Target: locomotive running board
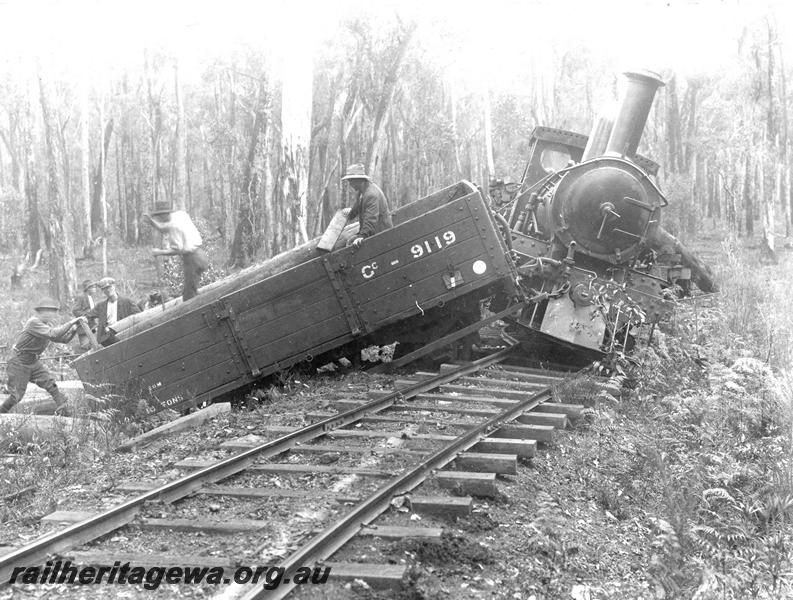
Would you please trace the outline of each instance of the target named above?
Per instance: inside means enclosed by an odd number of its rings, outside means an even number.
[[[515,304],[506,309],[445,336],[397,359],[387,363],[382,363],[367,370],[371,373],[382,373],[405,365],[434,351],[477,331],[483,327],[512,314],[523,307],[521,304]]]

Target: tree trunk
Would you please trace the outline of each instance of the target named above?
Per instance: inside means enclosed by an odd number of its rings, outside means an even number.
[[[179,73],[179,64],[178,60],[174,64],[174,78],[175,98],[177,114],[177,122],[175,130],[175,159],[176,165],[175,174],[174,197],[174,206],[182,210],[186,208],[186,201],[188,196],[187,189],[186,156],[185,146],[186,126],[185,113],[183,95]]]
[[[688,79],[687,100],[686,104],[687,108],[687,118],[686,135],[684,143],[684,150],[685,154],[684,159],[685,170],[689,171],[693,160],[695,160],[695,149],[696,122],[697,96],[701,83],[696,80]]]
[[[762,206],[762,220],[763,234],[762,245],[763,251],[768,261],[776,264],[778,261],[775,250],[774,227],[775,216],[774,203],[776,194],[774,189],[769,190],[769,194],[765,194],[764,173],[764,164],[761,158],[758,168],[758,193]]]
[[[91,256],[93,249],[93,236],[91,218],[91,197],[90,174],[90,141],[89,137],[90,115],[89,93],[87,81],[83,78],[80,83],[81,117],[80,129],[81,137],[81,169],[82,191],[82,206],[81,215],[83,242],[82,247],[84,256]]]
[[[457,180],[464,178],[464,174],[461,163],[459,148],[459,139],[457,123],[457,98],[455,85],[453,80],[450,77],[449,84],[450,94],[451,124],[452,142],[454,146],[454,157],[457,176]]]
[[[128,221],[126,195],[124,189],[125,175],[125,171],[123,167],[123,148],[120,143],[117,135],[114,145],[115,145],[116,189],[118,209],[118,226],[121,233],[122,240],[128,241]]]
[[[240,193],[239,216],[230,253],[229,266],[242,267],[249,263],[261,244],[260,237],[253,234],[257,229],[255,225],[256,215],[254,209],[256,204],[258,176],[254,172],[254,164],[260,133],[266,121],[266,113],[269,109],[265,83],[261,81],[256,102],[250,141],[245,161],[243,165],[243,175]]]
[[[304,48],[302,52],[287,52],[282,78],[281,127],[282,169],[283,198],[291,221],[295,239],[303,243],[309,240],[307,220],[308,210],[308,177],[310,158],[311,121],[313,68],[313,55]]]
[[[367,147],[366,156],[366,164],[367,173],[373,173],[377,156],[377,148],[381,132],[381,127],[388,108],[391,102],[398,79],[399,70],[412,37],[418,24],[413,22],[403,32],[397,44],[393,59],[385,72],[385,78],[383,86],[374,115],[372,135]]]
[[[667,88],[665,96],[666,100],[667,130],[667,145],[668,149],[667,170],[671,173],[679,173],[683,171],[683,164],[681,144],[680,123],[680,115],[677,96],[676,79],[674,73],[667,83]]]
[[[701,171],[697,154],[694,150],[689,158],[693,172],[691,178],[691,200],[688,212],[687,226],[687,230],[690,235],[695,235],[699,224],[700,216],[702,214],[701,207],[704,195],[701,191]]]
[[[101,139],[97,180],[99,201],[101,220],[101,236],[103,275],[108,276],[107,244],[108,230],[107,225],[108,221],[106,195],[105,173],[107,152],[113,127],[112,118],[101,131],[105,131],[102,141]],[[99,118],[100,126],[104,126],[105,112],[105,100],[104,95],[99,99]]]
[[[743,186],[743,202],[745,213],[745,230],[748,237],[752,236],[754,232],[753,227],[752,176],[751,163],[749,153],[747,153],[745,157],[744,179]]]
[[[146,84],[148,103],[148,124],[150,140],[152,162],[150,171],[151,199],[152,203],[156,203],[160,200],[161,192],[160,188],[161,176],[161,146],[160,141],[162,129],[162,114],[159,89],[155,95],[155,84],[149,57],[147,53],[144,60],[144,68],[146,76]]]
[[[775,177],[774,204],[779,204],[782,210],[783,220],[783,227],[785,227],[786,234],[787,236],[787,231],[786,231],[789,219],[788,210],[788,205],[785,198],[786,194],[785,184],[784,167],[781,161],[777,160],[775,163]],[[772,221],[772,228],[776,223]]]
[[[791,165],[787,162],[785,165],[785,180],[784,193],[781,200],[783,204],[786,217],[785,220],[785,233],[786,237],[790,237],[791,233],[791,224],[793,220],[793,211],[791,210],[793,201],[793,189],[791,189]]]
[[[768,57],[767,66],[767,89],[768,95],[767,99],[768,103],[767,112],[767,140],[774,140],[777,135],[777,123],[775,103],[776,97],[774,93],[773,77],[774,73],[774,48],[776,41],[776,35],[769,19],[766,19],[767,31],[767,53]]]
[[[30,159],[25,166],[25,187],[27,236],[28,242],[28,251],[32,257],[42,248],[41,229],[42,220],[40,212],[38,194],[38,187],[35,166]]]
[[[72,242],[73,230],[73,218],[66,201],[65,186],[62,170],[63,159],[57,137],[60,128],[57,119],[51,109],[49,92],[43,78],[39,76],[40,98],[44,128],[47,159],[49,210],[49,225],[51,237],[51,245],[49,265],[50,273],[50,291],[64,305],[69,305],[74,297],[76,288],[76,268]]]
[[[484,109],[483,117],[484,121],[484,148],[486,160],[486,169],[482,183],[485,190],[488,189],[490,178],[495,176],[495,171],[493,151],[490,92],[486,88],[482,96]]]

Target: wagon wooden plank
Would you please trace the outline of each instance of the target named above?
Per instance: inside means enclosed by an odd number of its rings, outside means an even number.
[[[261,369],[259,376],[263,376],[302,360],[311,352],[315,344],[319,341],[337,340],[349,332],[342,317],[336,316],[300,329],[289,336],[257,348],[255,339],[248,340],[248,346],[255,362]],[[221,383],[234,381],[243,376],[245,381],[251,381],[254,377],[244,372],[234,376],[225,362],[212,364],[213,360],[210,356],[204,363],[197,363],[197,369],[194,373],[179,372],[177,377],[170,380],[159,389],[157,394],[159,398],[171,397],[175,394],[190,391],[195,395],[215,388]],[[294,351],[295,347],[305,349],[296,355]],[[340,345],[344,341],[330,345],[334,347]]]
[[[406,205],[402,207],[395,213],[393,221],[394,225],[401,223],[424,214],[428,211],[442,206],[455,200],[469,196],[478,194],[478,192],[469,182],[459,182],[437,191],[415,202]]]
[[[104,372],[109,373],[111,368],[129,358],[133,359],[141,354],[160,347],[167,340],[178,339],[191,332],[207,328],[205,315],[212,317],[213,309],[211,305],[200,307],[179,317],[137,334],[123,341],[107,347],[96,353],[89,354],[76,360],[75,365],[82,377],[82,369],[89,369],[93,366],[100,366]],[[255,305],[265,304],[272,299],[287,296],[294,292],[309,298],[315,298],[316,281],[322,281],[319,260],[314,259],[254,285],[239,290],[224,298],[238,314]],[[272,280],[277,279],[277,286]]]
[[[359,533],[360,536],[379,537],[389,539],[422,538],[440,538],[443,532],[442,528],[419,527],[401,526],[370,526],[363,527]]]
[[[172,362],[196,361],[199,365],[206,365],[206,356],[197,356],[211,344],[229,345],[228,326],[223,321],[215,322],[214,316],[208,319],[212,326],[207,326],[207,321],[201,316],[202,329],[181,336],[177,328],[170,332],[173,337],[161,339],[157,346],[147,351],[142,351],[114,365],[104,372],[110,377],[114,372],[123,373],[131,368],[140,378],[158,369],[170,372]],[[333,310],[333,298],[327,298],[322,289],[302,288],[303,294],[287,294],[273,305],[266,303],[256,307],[251,318],[246,319],[245,313],[234,316],[245,336],[257,335],[249,330],[247,322],[259,324],[263,319],[262,312],[273,312],[279,309],[284,313],[281,328],[286,329],[290,322],[293,329],[295,322],[304,323],[306,315],[324,314]],[[219,358],[213,364],[220,362],[226,357],[237,355],[236,347],[231,346],[229,352],[217,347],[210,355]],[[168,323],[151,331],[159,333],[172,324]],[[126,344],[136,347],[136,338],[131,338]],[[187,315],[179,321],[188,322],[191,315]]]
[[[230,412],[231,408],[230,402],[223,402],[210,405],[194,413],[185,416],[155,428],[145,433],[128,440],[116,447],[116,451],[125,452],[169,434],[196,427],[207,420],[219,414],[226,412]]]

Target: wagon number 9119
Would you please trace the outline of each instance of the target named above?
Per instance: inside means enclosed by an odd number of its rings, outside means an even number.
[[[414,259],[418,259],[437,250],[440,250],[452,244],[457,240],[454,232],[449,230],[438,236],[413,245],[411,248],[411,252]]]

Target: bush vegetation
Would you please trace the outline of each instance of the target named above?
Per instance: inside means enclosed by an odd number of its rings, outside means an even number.
[[[624,390],[618,403],[598,406],[598,415],[588,432],[598,467],[585,470],[594,496],[600,506],[620,520],[642,512],[651,525],[648,542],[651,552],[649,579],[654,583],[656,597],[709,599],[780,598],[793,596],[791,569],[793,533],[793,380],[790,372],[793,319],[787,298],[793,275],[793,263],[788,257],[778,266],[759,267],[756,253],[740,249],[730,240],[723,247],[727,259],[721,268],[722,291],[716,296],[680,301],[672,321],[654,332],[651,344],[637,352],[632,379],[639,383],[634,390]],[[628,431],[613,427],[615,417],[631,424]]]

